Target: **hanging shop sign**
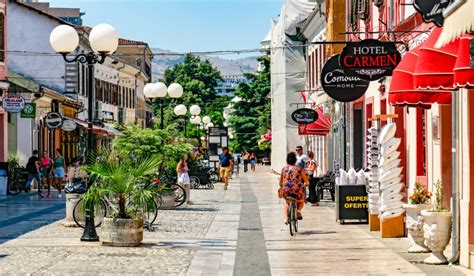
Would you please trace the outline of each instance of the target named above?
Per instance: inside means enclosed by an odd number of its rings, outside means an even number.
[[[330,58],[325,64],[322,70],[321,77],[321,82],[323,90],[333,99],[342,102],[350,102],[358,99],[368,90],[369,82],[355,76],[348,76],[340,66],[339,63],[339,54]]]
[[[63,118],[62,117],[59,113],[55,112],[49,112],[44,119],[44,122],[48,129],[56,129],[61,127],[63,122]]]
[[[21,112],[25,105],[25,101],[23,97],[18,95],[8,95],[3,98],[2,106],[3,108],[6,112],[15,113]]]
[[[428,22],[433,22],[437,27],[442,27],[444,23],[444,19],[443,12],[456,0],[414,0],[413,4],[416,10],[422,15],[423,21]]]
[[[20,117],[23,118],[35,118],[36,116],[36,103],[26,103],[20,113]]]
[[[384,42],[372,39],[367,39],[362,41],[348,43],[340,55],[339,62],[343,70],[350,76],[355,76],[368,81],[373,81],[385,76],[390,76],[401,60],[401,56],[394,42]]]
[[[313,123],[318,119],[318,115],[316,111],[312,109],[306,108],[296,109],[292,114],[291,117],[293,121],[299,124],[304,124],[304,125]]]
[[[70,120],[63,120],[61,129],[68,132],[73,131],[77,128],[77,124],[74,121]]]

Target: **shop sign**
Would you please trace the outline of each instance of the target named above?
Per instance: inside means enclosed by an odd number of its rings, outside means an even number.
[[[8,95],[3,98],[2,106],[3,108],[6,112],[15,113],[21,112],[25,105],[25,101],[23,97],[18,95]]]
[[[442,27],[444,23],[444,19],[443,12],[456,0],[414,0],[413,4],[416,10],[422,15],[423,21],[428,22],[434,22],[435,26]]]
[[[227,136],[228,134],[228,128],[226,127],[213,127],[209,128],[209,135],[212,136]]]
[[[20,116],[22,118],[35,118],[36,116],[36,103],[26,103],[24,107],[21,111]]]
[[[50,129],[56,129],[61,127],[63,122],[63,118],[62,117],[59,113],[55,112],[49,112],[44,119],[45,125]]]
[[[342,102],[350,102],[359,99],[365,93],[369,86],[369,82],[361,79],[355,76],[348,76],[340,66],[339,63],[339,54],[333,56],[327,61],[322,70],[321,77],[321,82],[323,90],[333,99]]]
[[[390,76],[401,60],[401,56],[394,42],[383,42],[372,39],[367,39],[362,41],[348,43],[341,53],[339,60],[342,69],[350,76],[355,76],[368,81],[373,81],[385,76]]]
[[[299,124],[309,124],[313,123],[318,119],[318,115],[316,111],[312,109],[306,108],[296,109],[292,114],[291,117],[293,121]]]
[[[63,130],[68,132],[73,131],[77,128],[77,124],[74,121],[70,120],[64,120],[62,123],[62,128],[61,126],[62,130]]]

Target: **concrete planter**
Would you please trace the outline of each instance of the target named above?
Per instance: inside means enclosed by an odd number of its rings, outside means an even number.
[[[167,192],[163,192],[159,195],[161,195],[162,205],[162,209],[175,209],[175,193],[172,191],[165,191]]]
[[[129,247],[136,246],[140,245],[143,239],[143,218],[135,219],[104,218],[101,229],[99,234],[101,243],[106,246]]]
[[[424,243],[423,219],[421,216],[421,210],[427,210],[432,208],[432,204],[404,204],[403,207],[406,211],[406,226],[408,230],[408,237],[412,245],[408,250],[409,253],[423,253],[430,252],[430,250]]]
[[[63,222],[63,226],[68,227],[78,227],[73,218],[73,214],[74,208],[77,202],[81,199],[82,195],[83,194],[69,193],[67,194],[66,195],[66,217]]]
[[[451,238],[452,216],[452,212],[436,212],[428,210],[422,210],[421,214],[424,220],[424,225],[423,227],[424,231],[425,245],[432,251],[430,256],[424,260],[424,263],[429,264],[444,264],[449,263],[443,253]]]

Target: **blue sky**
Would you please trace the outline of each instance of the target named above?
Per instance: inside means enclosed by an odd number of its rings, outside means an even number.
[[[241,49],[258,48],[260,42],[269,30],[271,19],[278,16],[284,0],[50,0],[51,7],[78,7],[87,14],[83,18],[86,25],[94,26],[99,23],[108,23],[116,27],[121,37],[146,41],[151,46],[180,52],[199,51],[232,50]]]

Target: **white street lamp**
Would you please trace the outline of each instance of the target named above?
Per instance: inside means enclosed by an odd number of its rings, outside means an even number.
[[[157,98],[164,98],[168,94],[168,90],[165,84],[161,82],[159,82],[154,84],[152,89],[154,97]]]
[[[83,64],[87,64],[88,74],[87,82],[88,98],[88,129],[87,138],[88,142],[87,147],[87,163],[90,164],[93,160],[94,146],[93,128],[94,116],[94,101],[93,97],[94,93],[94,65],[98,63],[103,64],[107,55],[111,54],[118,48],[118,36],[115,28],[107,24],[99,24],[93,28],[89,35],[89,42],[93,52],[77,54],[73,59],[66,56],[75,50],[79,42],[79,37],[77,31],[72,27],[68,25],[61,25],[54,28],[50,35],[49,41],[52,48],[58,53],[62,55],[65,62],[70,63],[74,63],[78,62]],[[86,211],[86,225],[80,241],[98,241],[99,239],[96,232],[94,220],[94,204],[88,204]],[[150,87],[148,87],[146,92],[150,91]]]
[[[92,30],[89,35],[90,46],[95,52],[100,53],[110,54],[116,51],[118,44],[118,36],[117,32],[114,27],[108,24],[100,24],[95,26]]]
[[[213,126],[215,125],[211,122],[207,124],[206,127],[207,128],[215,127]]]
[[[60,25],[53,29],[50,35],[50,43],[55,52],[63,54],[67,54],[73,52],[76,48],[79,42],[79,37],[77,32],[72,26],[66,25]]]
[[[202,122],[205,124],[209,124],[211,122],[211,118],[209,116],[205,116],[202,118]]]
[[[153,88],[154,84],[153,83],[149,83],[144,86],[143,92],[146,98],[152,99],[155,98],[153,92]]]
[[[186,106],[182,104],[179,105],[174,108],[174,113],[178,116],[184,116],[186,114],[187,110]]]
[[[201,108],[197,105],[193,105],[190,107],[190,111],[191,115],[196,116],[200,114],[201,110]]]
[[[183,88],[180,84],[176,83],[172,83],[168,88],[168,93],[170,97],[175,98],[180,98],[183,94]]]

